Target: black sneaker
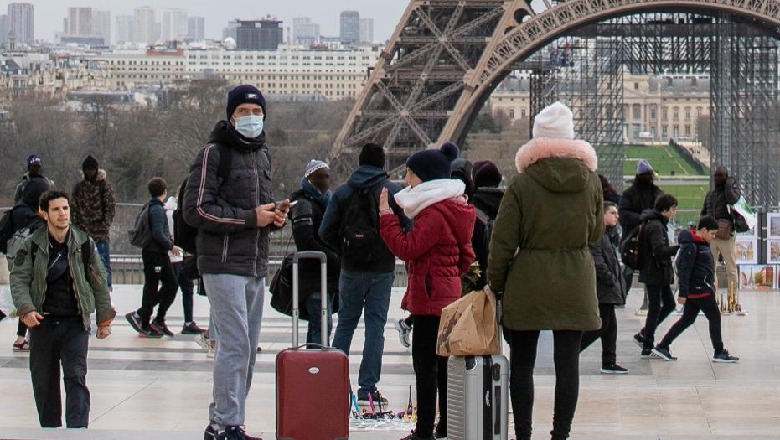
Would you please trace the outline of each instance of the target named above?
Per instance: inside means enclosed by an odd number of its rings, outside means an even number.
[[[155,319],[150,323],[150,327],[160,333],[167,336],[172,337],[174,336],[173,332],[167,327],[164,320]]]
[[[248,436],[242,426],[227,426],[225,430],[217,434],[215,438],[217,440],[263,440],[259,437]]]
[[[666,361],[675,361],[678,359],[672,355],[668,348],[664,348],[656,346],[656,347],[652,349],[652,354]]]
[[[646,340],[645,338],[640,331],[633,336],[634,341],[638,344],[640,348],[643,348],[644,344]]]
[[[737,362],[741,358],[734,356],[730,355],[728,351],[724,349],[721,353],[713,356],[712,362],[721,363],[733,363]]]
[[[184,323],[181,333],[182,334],[201,334],[205,332],[205,329],[200,328],[195,322]]]
[[[205,428],[204,433],[204,440],[215,440],[217,435],[216,429],[210,424]]]
[[[143,329],[141,320],[139,316],[136,311],[125,314],[126,319],[131,326],[137,333],[142,334],[147,333]]]
[[[387,410],[388,406],[388,401],[377,389],[371,392],[367,392],[364,394],[360,392],[358,394],[358,405],[361,407],[371,409],[372,403],[374,407],[378,410],[383,411]]]
[[[435,437],[429,437],[429,438],[418,436],[415,431],[410,431],[412,432],[408,435],[400,439],[401,440],[435,440]]]
[[[600,372],[603,374],[626,374],[630,371],[629,370],[617,364],[613,364],[609,365],[603,365],[601,368]]]
[[[443,424],[440,422],[436,424],[434,431],[434,435],[436,439],[442,439],[447,438],[447,428],[446,424]]]
[[[139,331],[139,336],[142,337],[154,339],[158,339],[164,337],[163,333],[151,324],[144,328],[142,327],[140,333]]]
[[[646,359],[650,359],[652,356],[652,350],[650,349],[642,349],[640,356],[641,358]]]

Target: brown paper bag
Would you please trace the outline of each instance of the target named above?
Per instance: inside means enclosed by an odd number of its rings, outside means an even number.
[[[496,300],[492,294],[479,290],[468,294],[443,309],[437,339],[437,354],[441,356],[457,355],[461,356],[472,355],[491,355],[500,353],[500,342],[497,323]]]

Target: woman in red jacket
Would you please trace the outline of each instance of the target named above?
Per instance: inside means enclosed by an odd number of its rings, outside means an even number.
[[[407,216],[415,222],[410,232],[403,232],[397,216],[393,215],[388,202],[387,191],[383,190],[380,196],[380,234],[392,253],[408,263],[409,282],[401,307],[412,313],[414,325],[414,337],[412,343],[412,356],[416,379],[417,401],[417,415],[416,430],[402,440],[426,440],[434,438],[434,425],[436,413],[437,391],[441,419],[436,427],[436,437],[446,437],[446,406],[447,358],[437,356],[435,346],[442,309],[461,297],[461,277],[468,269],[475,258],[471,243],[476,214],[473,207],[467,204],[464,194],[465,185],[462,181],[450,178],[451,163],[458,155],[458,147],[448,142],[439,150],[426,150],[412,155],[407,161],[406,188],[395,195],[395,200]]]

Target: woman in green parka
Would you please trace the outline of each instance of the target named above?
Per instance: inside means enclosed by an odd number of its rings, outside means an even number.
[[[540,330],[553,330],[556,382],[552,440],[560,440],[568,438],[578,398],[579,382],[579,350],[582,331],[600,329],[594,262],[587,245],[598,241],[603,234],[602,189],[597,173],[597,155],[588,143],[574,139],[572,111],[558,101],[543,110],[536,116],[533,129],[533,139],[519,149],[515,161],[519,173],[507,189],[494,224],[488,267],[489,288],[494,292],[503,292],[503,324],[509,336],[511,369],[510,386],[517,440],[531,439],[534,394],[533,373]]]

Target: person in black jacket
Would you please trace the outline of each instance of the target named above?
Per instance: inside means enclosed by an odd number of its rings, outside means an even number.
[[[291,195],[290,200],[298,202],[291,209],[292,232],[297,251],[323,251],[327,257],[328,342],[332,329],[333,301],[338,292],[338,283],[340,268],[339,256],[325,245],[319,237],[319,227],[332,194],[329,189],[330,177],[328,164],[319,160],[312,160],[308,164],[301,182],[302,188]],[[308,320],[307,343],[321,343],[321,276],[320,263],[315,261],[301,261],[299,269],[299,303],[302,319]]]
[[[653,354],[667,361],[676,360],[670,351],[670,345],[683,331],[693,324],[700,311],[704,313],[709,322],[709,332],[714,351],[713,362],[721,362],[732,363],[740,359],[731,355],[724,347],[721,335],[721,318],[719,308],[715,298],[714,270],[715,266],[713,256],[710,250],[710,245],[718,229],[718,224],[715,218],[710,216],[703,216],[699,221],[696,231],[683,230],[679,235],[680,253],[677,260],[677,266],[679,278],[679,295],[678,302],[684,306],[683,315],[670,329],[658,345],[652,349]]]
[[[498,214],[498,210],[504,195],[504,190],[497,187],[504,178],[493,162],[485,160],[474,163],[473,172],[473,179],[475,190],[470,201],[476,209],[477,217],[472,243],[480,270],[480,278],[477,288],[480,289],[487,284],[487,277],[490,235],[492,231],[492,225]]]
[[[670,246],[667,231],[667,223],[676,216],[677,200],[673,195],[665,194],[657,198],[652,211],[647,211],[641,216],[642,230],[640,234],[639,245],[640,271],[639,281],[646,285],[648,297],[648,311],[644,328],[639,331],[634,337],[637,342],[642,344],[642,357],[650,357],[654,341],[654,335],[658,326],[675,308],[675,303],[671,285],[674,281],[674,277],[671,258],[677,253],[679,246]]]
[[[602,374],[626,374],[629,370],[616,363],[617,323],[615,312],[615,305],[624,303],[623,278],[615,249],[609,237],[605,233],[598,243],[589,244],[589,248],[594,260],[597,278],[597,293],[602,324],[601,329],[583,332],[580,351],[584,350],[600,337],[602,341],[602,366],[600,370]],[[615,203],[607,201],[604,204],[604,221],[605,229],[616,226],[618,222],[618,209]]]
[[[244,84],[235,87],[227,95],[225,119],[217,122],[206,144],[197,155],[188,178],[183,204],[184,221],[198,229],[197,242],[198,266],[211,307],[212,337],[218,341],[213,370],[212,402],[209,406],[209,423],[204,432],[204,438],[252,440],[256,438],[245,433],[246,402],[252,380],[262,318],[271,231],[283,227],[286,222],[290,200],[274,203],[271,161],[264,124],[268,113],[265,99],[260,91],[252,85]],[[220,165],[223,159],[228,159],[229,174],[220,177]]]
[[[663,192],[660,188],[653,183],[654,171],[649,162],[644,159],[639,159],[637,166],[635,179],[630,187],[623,191],[619,204],[619,209],[620,223],[622,230],[622,237],[628,237],[631,232],[640,224],[640,217],[644,211],[652,209],[656,200]],[[626,296],[632,285],[634,270],[625,265],[624,270]],[[645,308],[646,304],[645,299],[641,308]]]
[[[164,179],[156,177],[149,180],[147,187],[151,198],[147,212],[151,233],[151,240],[142,249],[142,259],[145,279],[142,295],[142,303],[140,308],[125,315],[126,319],[133,329],[141,335],[150,338],[159,338],[165,335],[174,336],[165,323],[165,317],[168,310],[174,301],[178,289],[177,280],[168,254],[169,250],[175,255],[182,255],[182,249],[174,245],[169,229],[163,201],[168,197],[167,184]],[[151,321],[153,308],[159,305],[155,319]]]

